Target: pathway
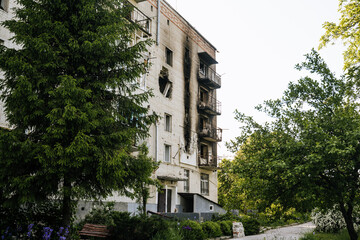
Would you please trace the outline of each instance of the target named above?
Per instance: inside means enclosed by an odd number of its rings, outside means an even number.
[[[315,229],[315,225],[313,223],[309,222],[310,223],[306,223],[298,225],[285,227],[269,230],[262,234],[250,236],[248,236],[240,238],[235,238],[233,239],[240,240],[298,240],[304,233],[311,232]]]

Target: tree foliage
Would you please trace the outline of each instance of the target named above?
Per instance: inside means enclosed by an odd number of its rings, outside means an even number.
[[[360,56],[360,24],[360,2],[356,0],[339,0],[339,12],[341,16],[338,24],[331,22],[326,22],[322,25],[326,31],[324,35],[321,38],[321,42],[319,48],[325,47],[328,43],[333,43],[334,40],[341,39],[347,48],[347,49],[344,53],[344,64],[345,70],[351,66],[358,65]]]
[[[353,223],[353,207],[359,200],[360,144],[360,121],[358,92],[354,87],[355,79],[348,75],[344,76],[339,79],[332,73],[318,53],[314,51],[306,55],[306,61],[296,67],[300,70],[305,69],[319,78],[304,77],[295,83],[290,83],[281,99],[265,101],[263,105],[258,106],[257,109],[266,113],[273,118],[273,121],[263,124],[259,124],[243,114],[236,112],[236,119],[242,123],[242,135],[238,137],[229,144],[235,152],[241,149],[241,157],[237,156],[240,165],[239,170],[241,175],[247,178],[247,181],[261,182],[252,192],[269,203],[277,200],[284,206],[317,206],[324,209],[332,208],[335,204],[339,206],[347,226],[351,239],[357,239]]]
[[[143,105],[152,93],[137,91],[136,79],[146,72],[148,66],[144,63],[142,54],[150,43],[150,40],[132,44],[133,34],[140,27],[128,19],[133,9],[125,0],[17,0],[21,7],[15,10],[16,17],[1,24],[15,34],[12,40],[21,48],[7,48],[0,45],[0,67],[4,72],[4,77],[0,81],[1,98],[4,102],[7,120],[10,125],[10,130],[0,130],[0,195],[4,204],[40,201],[56,198],[62,199],[64,223],[69,223],[71,214],[71,201],[80,198],[91,198],[106,197],[115,190],[126,194],[139,178],[147,178],[149,172],[142,163],[130,154],[133,143],[147,136],[150,124],[156,120],[157,116],[149,113]]]
[[[239,173],[239,165],[237,160],[233,160],[223,159],[220,164],[220,169],[218,172],[218,190],[219,204],[223,206],[227,210],[231,210],[236,209],[240,210],[245,213],[248,209],[257,209],[257,205],[258,201],[254,201],[252,197],[251,192],[247,190],[251,187],[256,186],[256,182],[246,182],[246,178],[243,178]],[[238,154],[237,159],[242,157]]]

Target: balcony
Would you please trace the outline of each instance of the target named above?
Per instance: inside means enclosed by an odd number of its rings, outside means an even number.
[[[199,137],[205,140],[212,142],[221,142],[222,140],[222,129],[220,128],[204,127],[206,128],[200,129],[199,133]]]
[[[130,16],[130,20],[135,23],[136,23],[140,26],[141,30],[143,30],[146,34],[151,35],[151,19],[148,17],[138,9],[135,6]],[[142,1],[138,1],[136,2],[140,2]]]
[[[199,82],[207,86],[211,89],[217,89],[221,87],[221,76],[218,74],[212,69],[206,66],[202,66],[200,63],[200,67],[198,73],[198,78]]]
[[[219,169],[217,165],[217,157],[215,156],[207,156],[199,155],[198,158],[198,164],[200,168],[208,170],[212,170]]]
[[[201,111],[208,114],[213,115],[221,115],[221,102],[217,100],[215,99],[217,98],[211,98],[208,100],[203,101],[199,99],[198,108]]]

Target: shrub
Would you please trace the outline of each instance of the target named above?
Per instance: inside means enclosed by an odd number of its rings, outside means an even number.
[[[200,224],[198,222],[190,220],[186,220],[181,222],[180,227],[181,234],[183,237],[183,239],[190,240],[200,240],[205,239],[206,236],[205,235]]]
[[[228,236],[232,235],[232,221],[222,221],[218,222],[220,225],[221,230],[223,235]]]
[[[259,221],[253,218],[247,216],[243,216],[241,219],[241,221],[243,225],[245,233],[246,236],[250,235],[254,235],[259,233],[260,231],[260,225]]]
[[[14,236],[20,236],[27,235],[27,229],[30,224],[33,224],[32,231],[32,236],[38,239],[42,239],[43,229],[45,227],[51,227],[55,231],[61,226],[61,222],[59,216],[61,216],[61,210],[59,202],[55,201],[45,201],[47,202],[35,203],[28,203],[21,206],[15,206],[7,207],[0,205],[0,236],[2,236],[6,231]]]
[[[169,222],[157,216],[131,216],[129,212],[119,212],[113,210],[113,204],[108,204],[92,210],[89,214],[85,216],[85,219],[80,222],[77,229],[81,229],[85,223],[102,224],[107,226],[110,230],[111,235],[108,239],[117,240],[146,240],[151,239],[161,231],[169,231]]]
[[[142,216],[133,216],[131,217],[129,213],[121,212],[112,212],[113,225],[110,227],[111,231],[111,239],[116,240],[146,240],[151,239],[160,232],[169,230],[169,223],[161,217],[155,216],[151,216],[149,217],[141,215]]]
[[[210,221],[206,221],[201,224],[202,229],[206,237],[209,238],[220,237],[222,234],[222,232],[219,224],[215,222]]]
[[[154,237],[153,236],[152,240],[183,240],[180,230],[180,223],[175,221],[171,221],[170,223],[169,221],[169,228],[164,230],[158,231]]]
[[[335,205],[332,209],[326,211],[324,210],[314,209],[312,212],[311,217],[313,222],[316,226],[316,230],[319,232],[336,233],[340,231],[342,229],[346,228],[346,224],[343,217],[341,213],[337,208]]]

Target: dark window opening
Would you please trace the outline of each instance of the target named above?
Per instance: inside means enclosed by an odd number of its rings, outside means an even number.
[[[160,91],[165,97],[170,98],[172,93],[172,83],[166,78],[159,77],[159,89]]]
[[[207,149],[209,149],[207,145],[201,144],[200,153],[201,158],[206,159],[207,161],[209,154],[209,150]]]
[[[172,124],[172,119],[171,115],[167,114],[165,114],[165,131],[170,132],[171,132],[172,126],[171,128]]]
[[[165,55],[166,59],[166,63],[171,66],[173,65],[173,53],[170,49],[166,48],[166,57]]]
[[[200,101],[206,103],[208,102],[208,92],[202,89],[200,89]]]
[[[206,76],[207,76],[207,74],[208,66],[202,62],[200,62],[200,68],[199,66],[200,72],[200,73]]]

